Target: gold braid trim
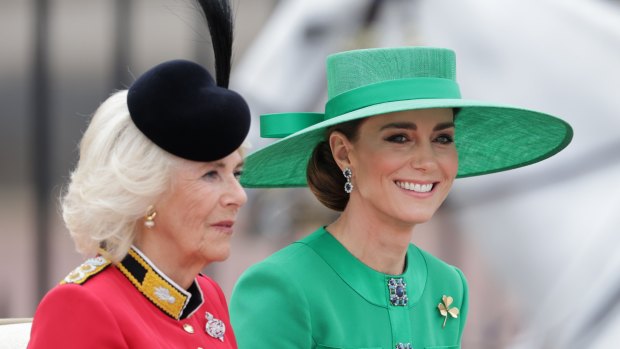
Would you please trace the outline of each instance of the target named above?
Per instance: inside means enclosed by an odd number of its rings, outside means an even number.
[[[163,277],[145,260],[132,248],[127,254],[143,267],[147,271],[141,283],[121,262],[116,265],[119,270],[123,273],[140,292],[155,305],[170,316],[178,320],[181,316],[184,308],[187,301],[188,297],[182,293],[173,285]]]

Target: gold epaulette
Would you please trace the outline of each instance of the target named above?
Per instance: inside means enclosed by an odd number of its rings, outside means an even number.
[[[88,280],[88,279],[102,271],[111,264],[111,261],[101,256],[97,256],[89,259],[69,273],[59,284],[82,284]]]

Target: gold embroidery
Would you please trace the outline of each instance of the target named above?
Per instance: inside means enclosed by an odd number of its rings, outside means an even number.
[[[178,290],[160,275],[137,253],[132,249],[127,253],[147,271],[141,284],[135,277],[121,262],[117,266],[122,273],[127,277],[138,290],[154,304],[166,313],[175,319],[179,319],[181,315],[188,297]]]
[[[106,268],[111,262],[102,256],[98,256],[87,260],[82,264],[76,268],[65,277],[59,284],[82,284],[88,280],[91,277],[97,274]]]

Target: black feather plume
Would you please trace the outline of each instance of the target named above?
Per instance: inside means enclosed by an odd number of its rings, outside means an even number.
[[[228,0],[197,0],[204,14],[209,30],[214,54],[216,79],[218,86],[228,88],[231,69],[233,34],[233,22],[231,9]]]

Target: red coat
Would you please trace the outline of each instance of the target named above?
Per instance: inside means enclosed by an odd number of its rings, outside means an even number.
[[[77,269],[65,279],[66,283],[57,286],[48,293],[41,302],[35,314],[28,348],[151,348],[216,348],[237,349],[236,341],[230,324],[226,300],[219,286],[207,276],[199,275],[188,292],[180,289],[147,261],[143,255],[132,250],[130,255],[117,265],[113,265],[101,257],[95,262],[91,259]],[[225,327],[224,335],[220,340],[215,330],[222,329],[222,322]],[[207,315],[211,315],[211,336],[207,331]],[[174,304],[181,304],[181,308],[174,308]]]

